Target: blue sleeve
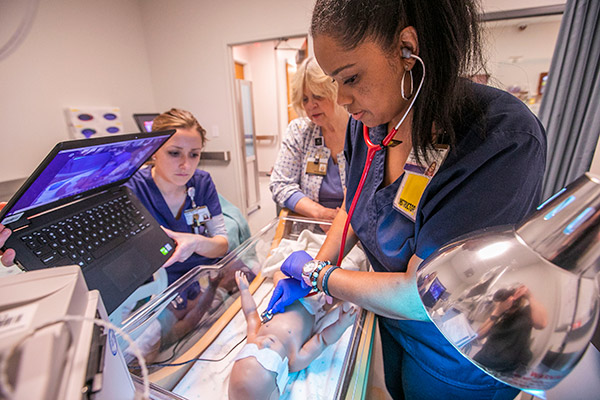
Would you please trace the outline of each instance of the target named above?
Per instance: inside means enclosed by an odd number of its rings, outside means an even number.
[[[301,192],[295,192],[289,197],[285,200],[284,205],[287,208],[295,212],[295,208],[297,204],[302,198],[307,197]]]

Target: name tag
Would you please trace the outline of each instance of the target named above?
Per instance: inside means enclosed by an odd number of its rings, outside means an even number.
[[[210,212],[206,206],[201,206],[190,209],[184,210],[184,214],[187,224],[191,226],[198,227],[203,224],[207,221],[211,219],[211,215]]]
[[[327,172],[327,168],[329,159],[329,155],[323,151],[319,151],[315,154],[311,155],[307,158],[307,162],[305,168],[305,174],[325,176]]]
[[[404,176],[396,194],[393,205],[396,210],[402,213],[413,221],[416,220],[417,207],[427,186],[438,171],[447,156],[448,149],[448,145],[436,145],[435,149],[428,151],[427,156],[429,163],[424,165],[418,162],[412,150],[407,160],[404,169]]]

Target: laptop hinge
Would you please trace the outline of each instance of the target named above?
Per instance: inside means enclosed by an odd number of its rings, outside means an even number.
[[[10,225],[10,229],[13,231],[15,231],[31,224],[31,221],[27,218],[21,218],[16,221],[11,223]]]
[[[15,231],[31,224],[31,219],[41,216],[72,205],[101,194],[106,192],[110,189],[107,189],[88,197],[82,197],[65,204],[49,209],[34,215],[32,215],[28,218],[21,218],[15,222],[11,222],[10,227],[13,231]],[[116,190],[117,190],[121,187],[117,185]]]

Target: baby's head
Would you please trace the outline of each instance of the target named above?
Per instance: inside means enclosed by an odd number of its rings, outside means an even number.
[[[247,343],[241,350],[235,361],[230,375],[229,390],[229,397],[231,400],[242,399],[278,399],[286,384],[289,370],[287,357],[282,359],[281,355],[276,351],[268,347],[259,347],[253,343]]]

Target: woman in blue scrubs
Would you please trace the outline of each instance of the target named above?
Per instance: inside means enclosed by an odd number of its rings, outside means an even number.
[[[338,83],[338,102],[352,114],[346,135],[347,192],[343,209],[337,216],[315,261],[306,262],[306,256],[291,255],[281,269],[295,279],[280,279],[270,304],[277,312],[303,294],[296,282],[315,271],[317,289],[324,290],[339,299],[352,302],[377,314],[381,335],[386,386],[395,399],[509,399],[515,397],[519,391],[491,378],[460,355],[427,318],[417,290],[416,267],[436,249],[460,235],[485,227],[517,223],[539,204],[546,153],[546,139],[542,125],[523,103],[508,93],[472,82],[463,77],[481,73],[478,23],[479,11],[474,0],[351,0],[317,0],[313,13],[311,29],[316,57],[322,69]],[[375,272],[345,271],[323,262],[335,263],[338,257],[347,212],[356,194],[367,157],[368,146],[363,139],[363,128],[367,126],[372,143],[379,144],[406,114],[391,143],[376,153],[352,218],[345,252],[359,239]],[[425,176],[426,169],[434,160],[437,168]],[[418,193],[406,193],[407,184]]]
[[[228,247],[227,233],[215,185],[207,172],[197,169],[201,152],[206,140],[206,132],[190,112],[178,109],[172,109],[154,118],[153,130],[177,129],[175,133],[153,156],[153,165],[149,168],[140,169],[127,183],[143,204],[163,227],[165,231],[177,244],[175,251],[165,264],[169,285],[197,265],[210,265],[226,254]]]

